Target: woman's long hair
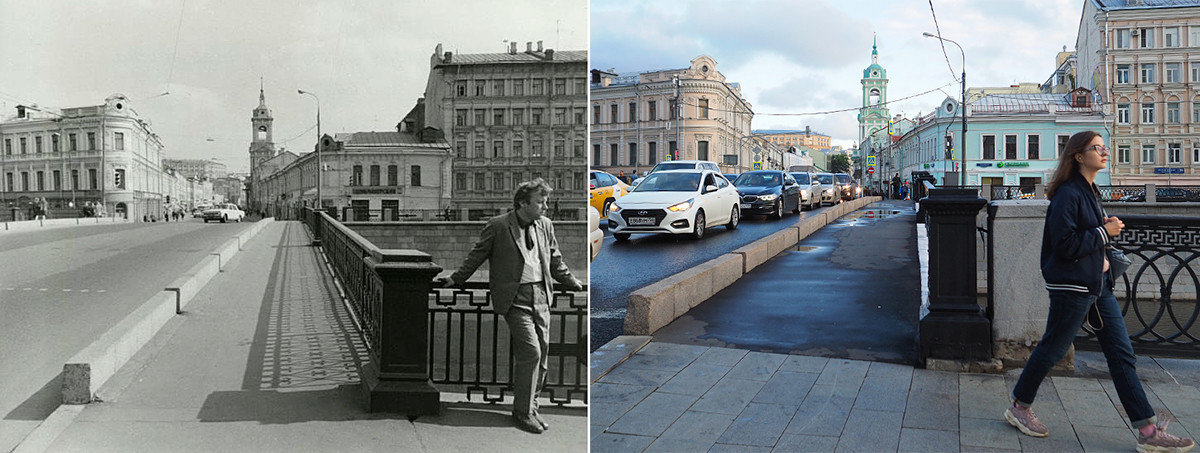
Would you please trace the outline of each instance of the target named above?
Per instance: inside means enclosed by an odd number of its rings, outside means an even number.
[[[1059,157],[1058,163],[1049,185],[1046,191],[1046,195],[1048,199],[1053,197],[1059,187],[1072,178],[1075,174],[1079,173],[1079,163],[1075,159],[1075,155],[1086,152],[1094,138],[1101,135],[1093,131],[1083,131],[1075,134],[1070,137],[1065,146],[1063,151]]]

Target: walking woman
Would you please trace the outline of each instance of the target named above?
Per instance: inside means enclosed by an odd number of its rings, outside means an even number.
[[[1004,411],[1007,422],[1028,436],[1043,437],[1050,435],[1048,429],[1037,419],[1031,408],[1039,387],[1054,364],[1065,356],[1084,320],[1091,305],[1095,303],[1104,325],[1097,333],[1115,387],[1123,407],[1138,432],[1136,449],[1140,452],[1186,452],[1194,447],[1194,441],[1165,433],[1166,423],[1156,425],[1155,413],[1148,401],[1135,369],[1136,360],[1120,308],[1112,290],[1114,280],[1105,249],[1112,238],[1119,235],[1124,225],[1117,217],[1104,217],[1094,180],[1099,171],[1107,167],[1109,151],[1100,135],[1089,130],[1070,136],[1046,193],[1051,202],[1047,211],[1041,250],[1041,270],[1049,292],[1050,304],[1045,333],[1033,351],[1012,392],[1013,404]]]

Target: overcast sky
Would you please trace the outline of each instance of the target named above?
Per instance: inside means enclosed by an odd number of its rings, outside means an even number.
[[[275,145],[299,152],[311,151],[316,135],[316,101],[296,93],[299,88],[320,96],[322,132],[327,133],[393,129],[424,93],[432,53],[439,42],[455,53],[503,53],[507,40],[516,40],[523,51],[525,42],[543,40],[545,47],[561,50],[587,49],[587,0],[351,0],[347,1],[219,0],[122,0],[84,1],[50,0],[0,0],[0,117],[12,117],[18,104],[65,108],[102,104],[111,93],[123,93],[163,140],[170,158],[218,158],[232,171],[248,171],[252,111],[258,104],[260,77],[264,80],[267,105],[273,111]]]
[[[727,81],[741,83],[742,92],[755,108],[754,129],[801,129],[810,125],[815,131],[831,136],[835,145],[849,146],[857,140],[857,112],[816,115],[796,114],[862,107],[861,80],[864,69],[871,64],[872,33],[878,35],[879,63],[887,70],[890,111],[911,117],[932,111],[949,94],[959,99],[960,86],[954,79],[962,72],[962,56],[952,44],[945,45],[950,68],[937,39],[922,37],[923,32],[937,33],[929,0],[741,0],[735,1],[610,0],[591,2],[591,66],[626,74],[658,69],[685,68],[698,54],[713,56]],[[1006,86],[1023,82],[1043,83],[1055,69],[1055,56],[1064,46],[1073,51],[1084,0],[932,0],[942,36],[958,42],[965,50],[968,87]],[[938,88],[945,90],[903,101],[898,99]]]

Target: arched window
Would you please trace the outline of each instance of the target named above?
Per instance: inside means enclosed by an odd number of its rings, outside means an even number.
[[[874,88],[869,91],[868,98],[868,105],[879,105],[881,102],[881,94],[880,89]]]

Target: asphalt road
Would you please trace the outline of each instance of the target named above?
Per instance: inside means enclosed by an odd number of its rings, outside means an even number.
[[[205,224],[200,218],[177,222],[87,225],[0,234],[0,390],[0,451],[8,451],[58,406],[61,396],[61,369],[66,361],[228,239],[248,227],[247,223]]]
[[[628,294],[640,288],[729,252],[782,229],[826,208],[819,208],[813,211],[802,211],[799,215],[789,214],[779,221],[762,216],[747,216],[742,218],[738,228],[730,231],[723,227],[710,228],[703,239],[698,241],[666,234],[635,234],[626,242],[617,242],[607,230],[601,252],[591,264],[589,302],[591,313],[591,350],[594,351],[622,333]],[[602,227],[607,223],[602,219]]]

